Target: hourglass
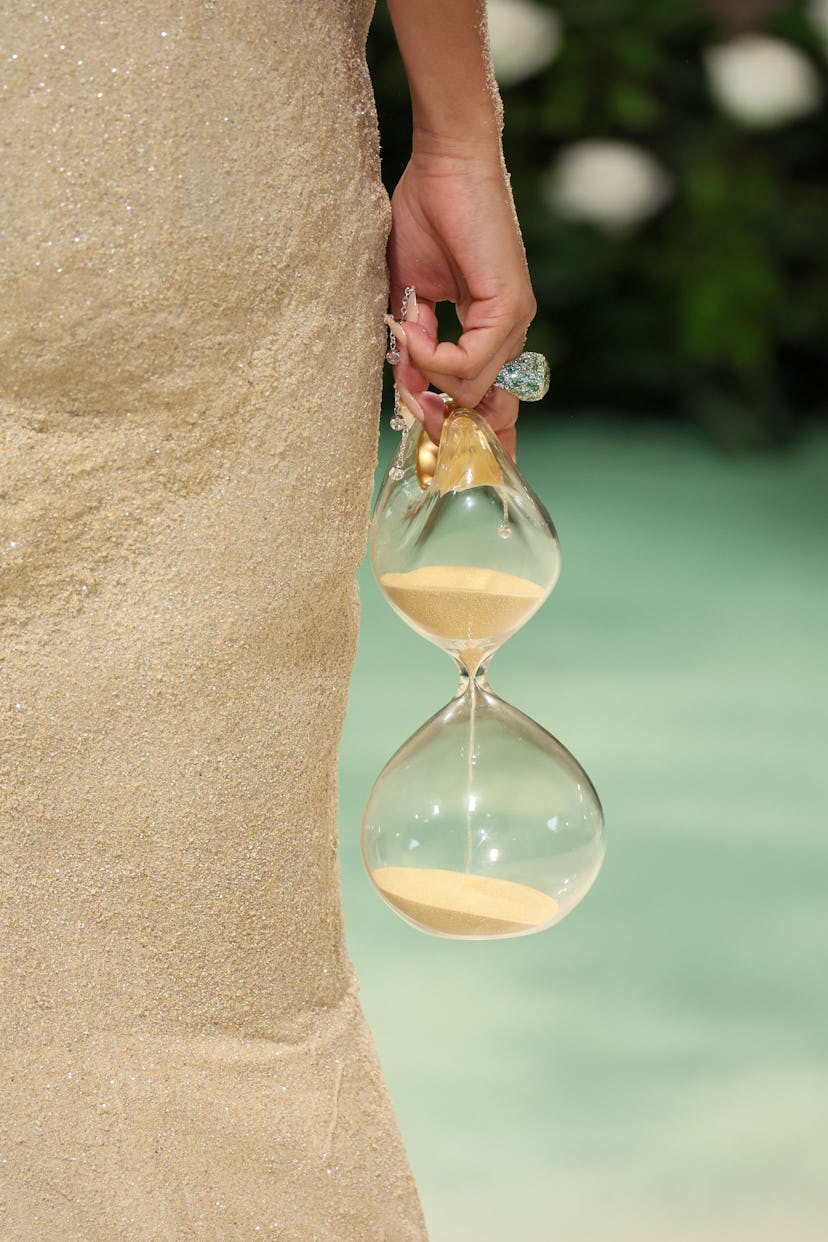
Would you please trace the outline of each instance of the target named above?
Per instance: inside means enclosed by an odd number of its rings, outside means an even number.
[[[559,544],[553,524],[480,414],[448,404],[439,447],[416,424],[409,426],[376,505],[370,531],[370,555],[375,576],[389,604],[419,634],[449,653],[461,673],[456,696],[398,749],[377,778],[364,811],[361,836],[364,864],[380,896],[405,920],[421,930],[443,937],[479,939],[517,936],[541,931],[560,921],[588,892],[601,866],[604,850],[602,810],[590,779],[572,755],[542,727],[493,693],[486,677],[491,655],[538,610],[553,588],[560,572]]]

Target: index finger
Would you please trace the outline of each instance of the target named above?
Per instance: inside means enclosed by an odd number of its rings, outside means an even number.
[[[525,336],[525,327],[502,323],[488,327],[473,327],[466,330],[457,344],[435,341],[419,330],[419,324],[405,325],[407,352],[410,362],[437,387],[447,392],[463,405],[477,406],[494,382],[503,364],[521,353]]]
[[[401,335],[395,333],[400,361],[394,365],[395,382],[400,382],[412,392],[424,391],[430,382],[425,375],[411,360],[407,346]],[[433,343],[437,341],[438,325],[433,303],[418,299],[415,303],[417,319],[401,321],[407,339],[410,324],[416,321]],[[390,331],[394,331],[389,323]]]

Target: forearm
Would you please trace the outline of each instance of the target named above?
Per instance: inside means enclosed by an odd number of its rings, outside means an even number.
[[[405,65],[412,102],[414,154],[486,157],[500,160],[501,102],[491,69],[487,36],[485,0],[387,0],[396,36]]]
[[[429,386],[450,394],[459,404],[481,409],[513,455],[518,401],[509,393],[491,386],[504,363],[519,356],[535,304],[501,148],[502,107],[491,67],[484,0],[387,0],[408,78],[413,110],[412,156],[392,197],[392,225],[388,250],[392,306],[400,306],[406,286],[416,287],[420,317],[403,325],[392,321],[401,356],[395,371],[397,386],[412,412],[422,417],[432,437],[438,439],[446,407]],[[453,302],[463,330],[458,342],[439,341],[435,305]]]

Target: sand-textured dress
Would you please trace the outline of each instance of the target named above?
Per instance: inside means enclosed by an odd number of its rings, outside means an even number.
[[[0,1235],[2,1242],[247,1242],[260,1237],[295,1242],[423,1242],[423,1220],[344,949],[337,880],[335,759],[356,635],[355,569],[363,551],[376,440],[388,206],[379,182],[376,124],[363,50],[371,0],[48,0],[15,0],[0,9],[2,245],[0,272]]]

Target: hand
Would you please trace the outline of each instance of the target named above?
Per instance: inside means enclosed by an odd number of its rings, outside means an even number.
[[[499,153],[428,154],[415,152],[392,197],[392,228],[388,246],[392,307],[399,308],[406,285],[415,286],[420,318],[404,325],[405,342],[398,336],[401,359],[395,369],[395,379],[414,399],[433,438],[438,439],[444,408],[438,394],[426,392],[429,382],[464,406],[481,408],[507,450],[514,456],[518,399],[500,389],[489,391],[501,366],[521,353],[527,328],[537,310],[511,195]],[[446,300],[454,302],[463,331],[458,343],[438,342],[435,303]]]

